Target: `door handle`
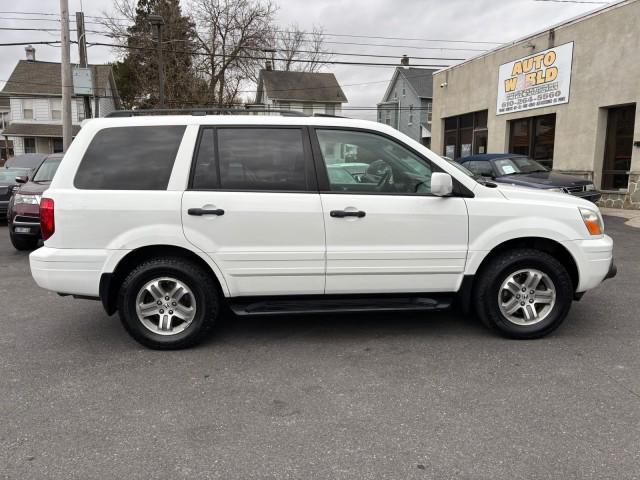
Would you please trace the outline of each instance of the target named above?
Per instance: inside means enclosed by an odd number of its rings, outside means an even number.
[[[361,218],[366,216],[366,212],[362,211],[353,211],[337,210],[333,210],[331,211],[330,212],[330,216],[334,218],[355,217]]]
[[[225,211],[222,209],[213,209],[193,208],[189,208],[187,213],[190,215],[196,216],[209,215],[214,215],[219,216],[224,215]]]

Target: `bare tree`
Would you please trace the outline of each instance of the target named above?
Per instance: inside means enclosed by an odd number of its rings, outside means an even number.
[[[275,66],[278,70],[313,72],[319,71],[332,57],[331,53],[325,48],[323,28],[314,26],[311,32],[305,32],[300,29],[296,23],[286,29],[277,31],[275,36],[276,40],[275,48],[278,53],[278,60]]]
[[[271,30],[276,7],[270,0],[191,0],[190,12],[197,25],[197,45],[203,53],[196,60],[198,71],[208,83],[206,103],[224,106],[237,102],[240,86],[249,78],[246,72],[254,68],[260,57],[259,53],[267,44]]]
[[[109,32],[108,36],[113,39],[112,42],[117,44],[122,47],[127,45],[129,34],[129,27],[136,22],[136,12],[137,0],[112,0],[112,8],[110,11],[102,10],[102,18],[97,21]],[[116,47],[115,50],[120,56],[126,54],[126,51]]]

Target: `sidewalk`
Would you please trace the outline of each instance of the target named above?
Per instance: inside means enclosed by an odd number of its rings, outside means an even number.
[[[626,225],[637,228],[640,228],[640,210],[628,210],[608,208],[601,208],[600,210],[603,215],[608,216],[613,216],[620,217],[628,219],[625,223]]]

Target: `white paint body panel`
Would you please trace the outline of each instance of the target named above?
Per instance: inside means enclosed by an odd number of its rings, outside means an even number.
[[[580,217],[578,206],[598,211],[595,205],[568,195],[507,186],[492,188],[482,186],[415,141],[386,125],[368,121],[328,118],[253,116],[162,116],[87,120],[66,154],[46,196],[54,200],[56,231],[43,247],[30,255],[32,275],[40,286],[63,293],[97,296],[101,274],[112,272],[125,255],[138,248],[153,245],[168,245],[188,249],[204,260],[214,272],[226,296],[342,293],[457,292],[464,275],[473,275],[492,249],[508,240],[526,237],[542,237],[561,243],[575,259],[579,273],[579,292],[595,287],[604,279],[612,257],[612,241],[605,235],[590,237]],[[186,192],[193,153],[200,125],[239,125],[327,126],[361,128],[391,136],[423,155],[474,193],[474,198],[443,198],[414,196],[254,192]],[[101,128],[145,125],[187,125],[166,191],[93,191],[76,189],[72,182],[81,159],[92,138]],[[225,216],[187,216],[188,208],[208,206],[225,209]],[[364,218],[331,218],[329,211],[350,207],[367,212]]]
[[[193,245],[207,253],[221,269],[228,285],[232,296],[255,295],[324,294],[325,272],[325,235],[319,194],[309,193],[277,193],[206,191],[186,191],[183,196],[182,215],[185,236]],[[189,208],[223,209],[225,213],[221,216],[210,215],[194,216],[186,214]]]
[[[461,282],[464,271],[468,236],[467,213],[464,199],[397,195],[339,194],[322,194],[327,248],[327,269],[326,294],[457,291]],[[360,210],[366,213],[365,217],[334,218],[329,215],[332,210]]]

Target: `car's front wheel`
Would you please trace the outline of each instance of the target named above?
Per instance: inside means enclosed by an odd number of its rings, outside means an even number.
[[[216,319],[219,309],[219,300],[216,287],[209,273],[196,263],[180,258],[157,258],[146,261],[130,272],[121,286],[118,304],[121,320],[126,329],[139,343],[154,349],[177,349],[190,347],[201,341]]]
[[[548,253],[533,249],[517,249],[504,252],[491,259],[489,264],[479,274],[474,291],[474,301],[477,314],[485,324],[512,338],[526,339],[542,337],[553,331],[563,322],[569,311],[573,296],[573,288],[571,279],[565,267],[555,258]]]

